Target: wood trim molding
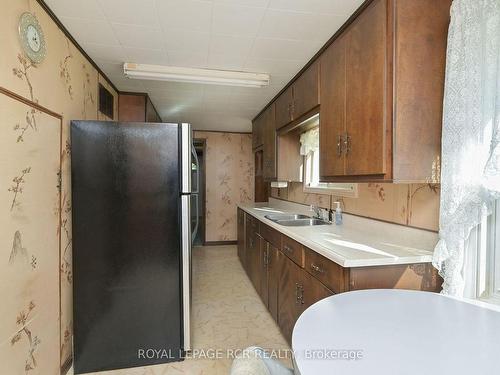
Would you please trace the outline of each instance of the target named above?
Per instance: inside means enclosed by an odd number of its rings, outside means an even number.
[[[5,88],[0,86],[0,93],[1,93],[34,108],[37,110],[54,117],[57,118],[62,121],[63,117],[62,115],[51,110],[43,106],[42,106],[38,103],[30,100],[11,91]]]
[[[372,2],[374,0],[365,0],[358,8],[334,34],[318,51],[305,65],[273,98],[269,102],[253,119],[252,122],[263,113],[272,103],[294,83],[312,64],[316,62],[321,55],[353,22]]]
[[[74,38],[67,29],[58,18],[45,2],[44,0],[36,0],[38,3],[54,22],[58,27],[65,35],[74,45],[98,72],[110,85],[118,94],[120,92],[114,84],[85,51]]]

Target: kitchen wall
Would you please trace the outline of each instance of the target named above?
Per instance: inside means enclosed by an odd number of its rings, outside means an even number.
[[[104,83],[115,97],[115,115],[117,103],[117,94],[70,41],[35,0],[2,0],[0,20],[0,86],[23,98],[16,98],[0,93],[1,170],[0,203],[1,242],[0,276],[2,306],[0,310],[0,374],[19,374],[27,372],[48,375],[59,373],[59,367],[71,357],[72,312],[70,150],[69,123],[72,119],[108,119],[98,112],[98,82]],[[18,21],[21,14],[28,11],[34,13],[43,28],[47,45],[47,56],[39,66],[33,65],[23,56],[18,37]],[[41,111],[34,102],[47,109]]]
[[[310,205],[315,205],[326,208],[335,208],[334,201],[340,201],[345,212],[376,219],[435,231],[439,230],[439,201],[440,189],[438,184],[400,184],[378,183],[364,183],[358,184],[358,198],[337,197],[328,195],[304,193],[302,183],[293,182],[285,189],[271,188],[271,196],[277,198]]]
[[[237,203],[254,202],[254,165],[252,149],[252,134],[195,131],[194,138],[206,139],[206,156],[205,160],[206,166],[206,229],[206,242],[233,241],[237,240]]]

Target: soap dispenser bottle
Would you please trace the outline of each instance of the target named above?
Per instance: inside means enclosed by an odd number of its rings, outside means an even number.
[[[335,224],[337,225],[341,225],[342,223],[343,218],[342,215],[341,202],[337,201],[338,202],[333,202],[336,204],[335,215],[334,213],[335,220]]]

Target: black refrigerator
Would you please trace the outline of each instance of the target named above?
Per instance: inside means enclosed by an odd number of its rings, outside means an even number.
[[[191,346],[190,331],[191,278],[191,241],[193,224],[191,219],[192,135],[190,124],[154,123],[130,123],[87,121],[71,121],[71,132],[73,260],[74,370],[76,374],[178,361]]]

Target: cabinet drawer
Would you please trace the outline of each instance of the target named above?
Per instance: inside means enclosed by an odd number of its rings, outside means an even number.
[[[300,266],[304,268],[304,247],[299,243],[288,237],[284,236],[282,238],[282,245],[281,249],[284,254],[293,261]]]
[[[281,234],[277,231],[266,225],[262,223],[260,225],[260,233],[263,238],[274,246],[280,248],[281,246]]]
[[[331,290],[336,293],[340,293],[346,290],[345,285],[345,269],[341,266],[317,253],[310,249],[306,248],[305,251],[305,268],[307,271]]]
[[[246,227],[247,233],[251,233],[251,232],[255,233],[259,233],[259,221],[252,216],[250,215],[246,215]]]

